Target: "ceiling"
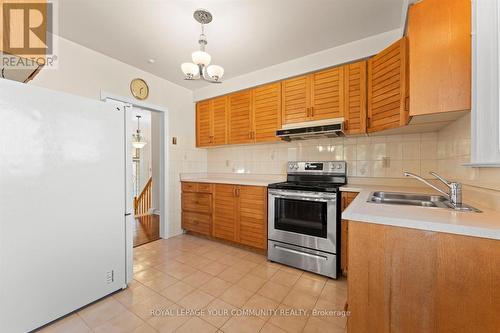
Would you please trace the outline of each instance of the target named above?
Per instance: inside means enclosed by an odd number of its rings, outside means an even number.
[[[224,80],[230,78],[313,53],[400,27],[405,0],[205,0],[199,1],[183,0],[65,0],[59,2],[59,35],[70,40],[190,89],[196,89],[211,83],[184,81],[179,64],[190,60],[190,53],[198,49],[197,41],[201,26],[191,17],[196,8],[207,8],[215,18],[205,29],[208,40],[207,52],[212,55],[212,63],[222,65],[225,70]],[[152,65],[149,59],[156,60]]]

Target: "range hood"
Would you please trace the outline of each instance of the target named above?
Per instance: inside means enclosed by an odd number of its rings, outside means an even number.
[[[304,140],[312,138],[318,138],[325,137],[330,138],[344,136],[344,118],[337,118],[333,119],[299,123],[286,125],[281,129],[276,131],[276,135],[285,141],[300,140]]]

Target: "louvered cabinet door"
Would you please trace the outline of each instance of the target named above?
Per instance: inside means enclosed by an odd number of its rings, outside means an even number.
[[[367,115],[366,102],[366,85],[367,65],[367,61],[355,62],[357,63],[348,64],[344,66],[344,89],[345,101],[344,106],[345,128],[345,132],[348,134],[355,134],[366,133],[366,119]]]
[[[402,38],[370,59],[368,61],[368,93],[367,97],[368,105],[368,132],[373,132],[397,127],[406,125],[408,120],[408,111],[406,103],[407,69],[406,38]]]
[[[212,227],[213,236],[219,238],[231,241],[235,241],[236,221],[236,207],[237,201],[235,189],[236,189],[234,185],[214,184],[213,197],[214,202],[213,207],[213,229]]]
[[[222,145],[227,143],[227,96],[217,98],[213,99],[212,110],[212,145]]]
[[[253,142],[252,121],[252,91],[250,90],[235,93],[228,95],[229,103],[229,133],[228,142],[231,144],[240,144]]]
[[[254,132],[255,142],[261,142],[276,141],[280,139],[276,135],[276,131],[281,128],[281,83],[278,82],[255,88],[253,92],[253,112]]]
[[[310,120],[318,120],[343,117],[344,115],[344,67],[341,66],[311,74],[311,97]]]
[[[267,249],[267,191],[266,187],[258,186],[238,186],[237,194],[239,202],[238,211],[239,212],[237,233],[239,242],[246,245],[263,249]]]
[[[282,123],[285,124],[295,123],[307,121],[309,116],[310,90],[310,76],[301,76],[282,81]]]
[[[205,147],[211,145],[212,138],[211,135],[211,103],[210,99],[205,101],[201,101],[196,104],[196,147]]]

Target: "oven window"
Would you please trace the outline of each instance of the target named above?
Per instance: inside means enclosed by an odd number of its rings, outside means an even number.
[[[319,202],[293,199],[275,198],[275,229],[280,230],[294,232],[307,235],[325,238],[327,237],[327,202]]]

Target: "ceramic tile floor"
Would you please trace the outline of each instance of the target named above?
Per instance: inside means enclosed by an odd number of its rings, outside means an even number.
[[[159,240],[134,249],[134,281],[125,289],[88,306],[40,330],[45,333],[65,333],[96,332],[113,333],[188,332],[263,333],[286,332],[293,333],[330,332],[346,332],[346,317],[331,315],[333,311],[342,311],[347,297],[346,280],[334,280],[267,261],[265,256],[235,247],[188,235],[183,235],[166,240]]]

